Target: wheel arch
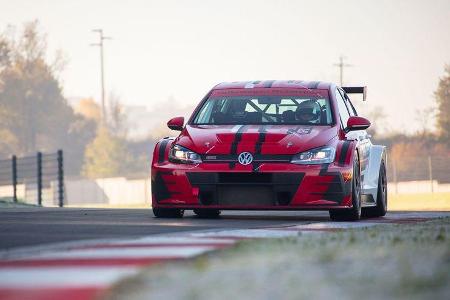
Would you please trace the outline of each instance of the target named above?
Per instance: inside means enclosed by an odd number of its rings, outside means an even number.
[[[340,141],[337,146],[336,161],[336,163],[340,166],[349,166],[353,167],[353,161],[355,152],[359,153],[358,154],[358,159],[360,160],[359,154],[360,152],[358,148],[357,142],[352,140],[346,140],[344,141]]]
[[[168,161],[168,153],[171,146],[175,139],[175,138],[171,137],[167,137],[158,141],[155,146],[153,154],[153,164],[159,164],[157,165],[163,164],[163,163]]]

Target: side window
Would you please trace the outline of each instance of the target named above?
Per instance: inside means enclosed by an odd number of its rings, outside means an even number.
[[[344,98],[342,96],[338,90],[338,89],[335,90],[336,98],[337,102],[340,116],[343,128],[346,128],[348,119],[349,119],[350,115],[347,109]]]

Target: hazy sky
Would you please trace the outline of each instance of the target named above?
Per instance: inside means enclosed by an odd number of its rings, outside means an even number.
[[[101,28],[114,39],[105,43],[106,87],[120,95],[124,103],[152,106],[173,96],[179,103],[196,104],[212,86],[221,81],[269,79],[287,79],[339,81],[339,71],[333,65],[342,53],[353,66],[345,69],[344,83],[365,83],[368,87],[368,106],[384,106],[390,128],[396,127],[410,132],[415,129],[415,111],[433,105],[433,93],[446,64],[450,64],[450,1],[377,0],[327,1],[160,1],[28,0],[0,0],[0,26],[3,30],[7,24],[20,25],[25,21],[39,19],[43,31],[47,32],[51,53],[60,48],[66,53],[69,63],[63,75],[65,96],[70,97],[92,96],[100,99],[98,48],[88,46],[98,38],[90,29]]]

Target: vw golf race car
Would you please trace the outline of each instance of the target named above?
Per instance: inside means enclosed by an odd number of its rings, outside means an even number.
[[[217,84],[201,101],[185,125],[183,117],[172,118],[168,123],[169,129],[181,131],[178,137],[161,139],[155,146],[151,170],[152,186],[152,207],[155,217],[182,217],[185,210],[193,210],[199,217],[217,217],[221,210],[329,210],[331,220],[358,220],[362,216],[384,216],[387,209],[386,153],[384,146],[373,145],[366,131],[370,124],[368,120],[358,115],[347,94],[362,93],[365,100],[366,87],[339,87],[332,83],[300,81],[255,81]]]

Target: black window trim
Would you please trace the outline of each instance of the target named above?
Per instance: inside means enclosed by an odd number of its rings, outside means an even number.
[[[345,103],[349,112],[349,113],[351,117],[350,110],[351,109],[354,115],[354,116],[358,116],[358,114],[349,97],[345,91],[341,89],[340,88],[341,96],[342,94],[345,101],[344,103]]]
[[[341,97],[347,110],[347,112],[350,118],[351,115],[345,102],[345,97],[342,95],[341,90],[339,87],[336,87],[336,91],[338,92]],[[341,126],[342,130],[346,131],[344,130],[348,127],[345,125],[345,127],[342,121],[341,114],[341,113],[339,109],[339,104],[337,103],[338,108],[338,112]],[[336,101],[336,102],[340,101],[337,99],[337,95],[335,95]]]

